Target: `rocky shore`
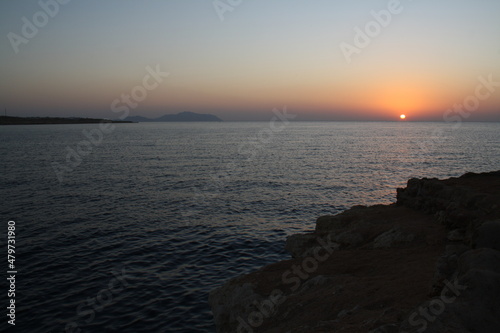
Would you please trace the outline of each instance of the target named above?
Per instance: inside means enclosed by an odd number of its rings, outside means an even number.
[[[410,179],[406,188],[397,190],[397,202],[391,205],[357,206],[337,215],[318,217],[314,231],[287,237],[286,248],[293,258],[261,268],[255,272],[235,278],[210,293],[209,299],[218,333],[249,332],[283,333],[290,332],[364,332],[377,333],[408,332],[500,332],[500,171],[480,174],[468,173],[460,177],[443,180],[433,179]]]

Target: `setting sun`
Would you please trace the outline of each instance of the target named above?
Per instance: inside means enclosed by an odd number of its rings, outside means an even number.
[[[401,114],[400,117],[401,121],[402,120],[406,119],[406,115],[405,114]]]

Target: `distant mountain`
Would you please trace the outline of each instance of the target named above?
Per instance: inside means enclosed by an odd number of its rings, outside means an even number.
[[[131,116],[129,117],[128,117],[124,120],[135,122],[150,122],[155,120],[153,120],[145,117],[139,116]]]
[[[132,116],[125,119],[126,121],[141,122],[194,122],[198,121],[205,122],[215,122],[213,121],[221,122],[222,120],[218,117],[214,115],[208,114],[200,114],[192,112],[180,112],[182,113],[165,115],[161,117],[152,119],[140,116]]]

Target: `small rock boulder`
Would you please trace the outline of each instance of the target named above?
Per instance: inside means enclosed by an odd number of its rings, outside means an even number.
[[[255,304],[262,301],[265,298],[255,292],[255,286],[250,283],[246,283],[240,286],[234,279],[221,287],[213,290],[209,293],[209,303],[212,310],[218,333],[233,333],[240,323],[239,319],[244,318],[246,319],[251,312],[256,310]]]
[[[288,237],[287,237],[285,245],[285,250],[291,254],[295,258],[301,258],[306,257],[312,254],[312,250],[317,244],[317,235],[312,233],[304,233],[302,234],[294,234]]]
[[[447,236],[447,239],[450,241],[464,241],[465,237],[465,233],[461,230],[460,229],[457,229],[450,231]]]
[[[490,248],[495,250],[500,251],[500,221],[490,221],[486,222],[479,227],[478,233],[478,237],[476,243],[476,248]]]
[[[389,248],[394,246],[412,242],[415,238],[415,235],[411,234],[405,233],[398,228],[394,228],[380,235],[374,240],[373,245],[374,248]]]
[[[362,245],[365,239],[364,239],[363,235],[357,232],[346,231],[334,237],[333,240],[337,243],[338,243],[342,246],[350,248],[358,247],[358,246]]]

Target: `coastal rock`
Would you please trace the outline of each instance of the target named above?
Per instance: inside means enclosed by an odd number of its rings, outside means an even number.
[[[241,285],[234,280],[223,286],[211,291],[209,295],[209,304],[212,310],[217,328],[217,332],[222,333],[232,333],[238,325],[242,318],[246,318],[248,314],[255,310],[255,304],[261,302],[263,297],[255,292],[255,285],[249,283],[245,283]]]
[[[333,237],[333,240],[341,246],[351,248],[356,247],[362,244],[365,240],[365,239],[361,233],[357,232],[350,231],[346,231],[337,236]]]
[[[490,249],[478,249],[465,252],[458,260],[458,269],[455,278],[446,282],[439,296],[427,301],[414,309],[408,318],[402,324],[400,328],[401,332],[427,332],[434,333],[451,331],[456,332],[498,332],[500,328],[500,252]]]
[[[500,220],[495,221],[490,221],[486,222],[479,227],[478,232],[478,237],[476,243],[476,248],[491,248],[500,251]]]
[[[479,270],[490,271],[500,275],[500,251],[495,250],[486,248],[482,248],[468,251],[461,255],[459,260],[459,264],[458,275],[462,276],[473,270]]]
[[[305,282],[298,292],[296,293],[298,294],[306,292],[312,289],[320,287],[327,284],[331,283],[335,280],[334,279],[330,277],[322,275],[319,275]],[[339,289],[343,287],[338,285]]]
[[[356,214],[361,220],[351,219],[347,227],[340,230],[332,229],[331,233],[307,233],[289,238],[287,248],[296,255],[291,259],[267,266],[253,273],[241,277],[236,281],[230,281],[223,287],[226,291],[210,296],[222,299],[219,303],[232,303],[231,299],[223,300],[225,293],[231,293],[234,284],[252,283],[255,287],[250,295],[262,303],[274,289],[282,291],[284,300],[273,315],[265,318],[260,325],[249,327],[255,332],[275,333],[292,332],[354,332],[367,331],[388,323],[394,323],[409,310],[409,306],[425,299],[430,281],[434,272],[434,262],[428,259],[436,257],[445,249],[436,241],[445,239],[444,227],[434,224],[431,217],[404,207],[391,205],[360,208]],[[243,310],[232,305],[218,307],[213,310],[219,332],[237,331],[247,332],[244,327],[249,324],[249,315],[256,309],[250,305]],[[390,249],[383,249],[383,255],[373,250],[372,241],[378,236],[397,227],[405,234],[414,234],[417,240],[394,252]],[[386,282],[409,279],[409,283],[394,285]],[[234,311],[232,317],[221,315],[225,311]],[[334,239],[345,240],[340,248]],[[394,303],[398,296],[405,304]],[[406,226],[408,220],[414,221],[414,225]],[[418,271],[411,269],[411,265],[418,267]],[[219,302],[211,300],[211,305]],[[238,318],[245,320],[244,324]],[[361,324],[363,329],[358,329]]]
[[[459,229],[455,229],[455,230],[450,231],[447,236],[447,239],[450,241],[464,241],[465,239],[465,235],[463,231]]]
[[[410,179],[407,184],[407,188],[401,188],[397,189],[397,204],[402,205],[431,214],[436,214],[437,219],[450,229],[457,229],[469,230],[474,228],[477,221],[484,220],[489,215],[498,216],[498,189],[487,183],[490,179],[498,180],[500,177],[500,171],[496,171],[482,174],[467,173],[458,178],[451,178],[446,180],[430,179],[426,178],[420,179]],[[479,186],[475,185],[479,182],[483,183]]]
[[[316,221],[316,227],[315,229],[316,233],[339,233],[339,231],[345,230],[352,226],[353,223],[358,223],[365,224],[370,221],[373,216],[369,216],[367,213],[370,209],[377,206],[370,207],[358,205],[353,207],[350,209],[338,214],[334,215],[328,215],[319,217]]]
[[[446,246],[445,252],[444,256],[459,255],[460,255],[471,248],[462,243],[450,243],[450,244]]]
[[[340,214],[323,216],[317,219],[315,231],[288,237],[285,248],[293,255],[291,259],[268,265],[255,272],[234,279],[210,293],[210,301],[218,332],[308,333],[321,332],[349,333],[354,332],[388,333],[397,332],[500,332],[500,171],[481,174],[466,174],[462,177],[443,180],[431,179],[410,179],[405,189],[398,189],[396,205],[356,206]],[[268,303],[275,291],[280,295],[279,302]]]
[[[438,261],[436,267],[436,271],[434,276],[430,295],[435,296],[439,295],[445,286],[445,281],[451,280],[458,267],[458,260],[459,256],[455,253],[446,255],[441,256]]]
[[[399,228],[394,228],[380,235],[374,240],[373,245],[374,248],[389,248],[398,245],[402,245],[402,244],[411,242],[415,239],[415,235],[402,232]]]
[[[360,307],[361,306],[357,305],[351,309],[348,309],[340,311],[337,315],[337,318],[341,319],[342,318],[347,317],[345,316],[351,315],[360,309]]]
[[[346,229],[354,219],[350,215],[341,213],[342,214],[322,216],[316,220],[316,227],[315,231],[318,233],[322,233],[337,232],[340,230]]]
[[[293,258],[302,258],[310,256],[314,254],[314,250],[318,245],[318,235],[313,233],[306,233],[302,234],[295,234],[287,237],[285,245],[285,250],[291,254]],[[335,243],[334,247],[335,249],[339,247],[339,245]]]
[[[399,331],[399,325],[395,324],[387,324],[370,331],[368,332],[371,333],[398,333]]]

